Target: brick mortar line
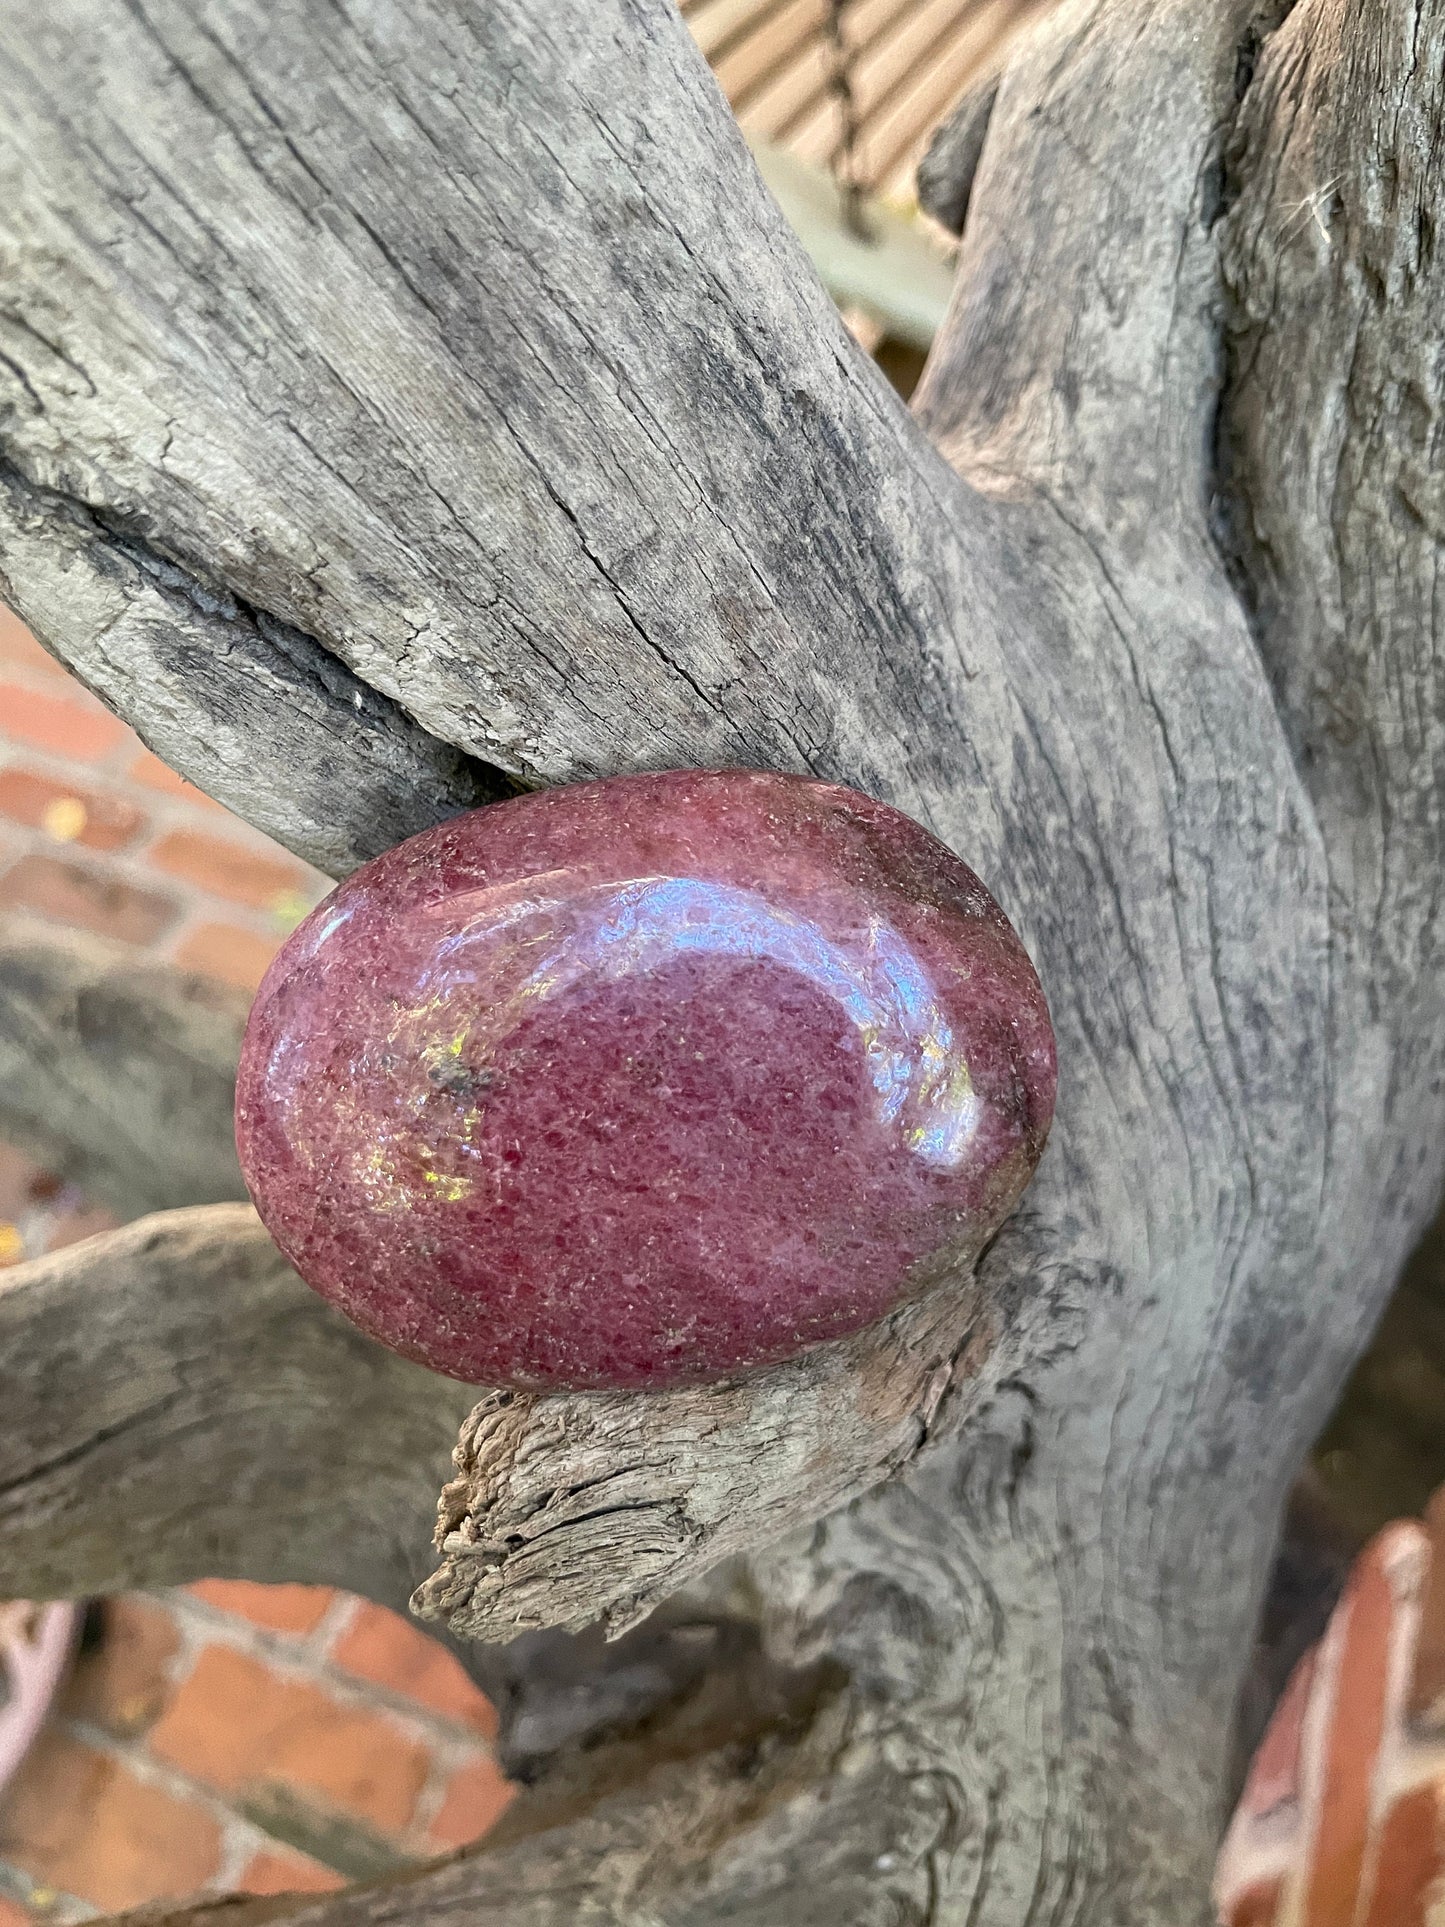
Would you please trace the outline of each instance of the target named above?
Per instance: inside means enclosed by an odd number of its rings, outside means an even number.
[[[46,668],[0,655],[0,686],[9,684],[29,694],[51,699],[88,717],[114,724],[124,733],[95,757],[70,756],[8,733],[5,715],[0,711],[0,739],[53,760],[92,770],[125,784],[131,793],[150,795],[193,810],[202,807],[181,796],[157,790],[129,776],[126,768],[141,752],[150,749],[133,727],[92,692],[56,657]],[[272,841],[227,810],[217,821],[238,823],[246,834],[268,844]]]
[[[430,1832],[444,1809],[453,1778],[470,1762],[464,1762],[459,1766],[445,1766],[435,1754],[430,1759],[427,1775],[417,1795],[411,1836],[423,1844],[425,1853],[432,1858],[460,1851],[456,1846],[444,1847],[432,1838]],[[495,1767],[495,1758],[488,1746],[485,1752]]]
[[[344,1672],[314,1640],[326,1627],[332,1608],[308,1635],[298,1636],[255,1625],[180,1589],[143,1595],[171,1615],[182,1640],[166,1671],[174,1684],[183,1683],[207,1646],[220,1643],[257,1661],[282,1677],[326,1692],[351,1710],[390,1721],[402,1736],[422,1747],[427,1765],[407,1827],[390,1837],[429,1858],[445,1850],[429,1837],[457,1774],[482,1759],[497,1766],[495,1748],[488,1737],[434,1712],[390,1687]],[[359,1603],[347,1598],[345,1621],[353,1616]]]
[[[260,1853],[291,1854],[310,1859],[345,1877],[343,1870],[271,1832],[229,1802],[244,1797],[244,1788],[229,1797],[149,1752],[143,1734],[131,1739],[119,1738],[91,1722],[71,1715],[54,1719],[50,1727],[122,1766],[139,1781],[177,1801],[199,1807],[216,1823],[220,1837],[217,1872],[197,1891],[224,1893],[235,1891],[247,1865]],[[428,1838],[427,1829],[434,1820],[454,1768],[441,1775],[441,1795],[424,1815],[423,1805],[438,1771],[434,1756],[409,1825],[394,1832],[298,1789],[297,1797],[320,1816],[332,1816],[393,1849],[397,1855],[421,1864],[456,1851]]]
[[[123,850],[97,851],[76,840],[57,839],[41,828],[2,818],[0,824],[8,850],[0,852],[5,873],[29,855],[40,855],[62,863],[71,862],[103,882],[111,880],[175,903],[177,913],[149,943],[130,946],[145,952],[177,943],[203,923],[214,922],[233,925],[262,940],[280,943],[290,931],[269,912],[207,890],[204,886],[145,862],[151,843],[142,841]],[[27,910],[28,915],[44,915],[39,911]]]
[[[111,1760],[133,1775],[137,1781],[165,1793],[170,1799],[203,1809],[218,1827],[217,1871],[195,1891],[202,1896],[236,1894],[246,1869],[259,1855],[292,1856],[327,1867],[333,1874],[343,1872],[317,1856],[300,1851],[290,1841],[272,1834],[228,1802],[227,1797],[149,1753],[142,1734],[131,1740],[121,1739],[88,1721],[71,1716],[55,1719],[54,1728]],[[86,1918],[93,1918],[101,1911],[80,1900]]]
[[[154,870],[141,880],[110,867],[106,854],[81,850],[81,861],[99,856],[104,867],[100,881],[116,881],[129,889],[144,888],[149,894],[172,898],[176,911],[152,938],[139,941],[102,931],[97,934],[142,958],[159,963],[176,962],[173,954],[199,929],[215,924],[267,943],[280,943],[286,934],[273,926],[258,925],[242,905],[205,895],[191,885],[179,885],[188,901],[177,897],[175,890],[166,887],[166,879]],[[11,914],[35,919],[63,930],[89,930],[90,926],[30,905],[10,904],[4,900],[4,884],[12,868],[34,854],[66,863],[65,850],[72,847],[8,822],[17,834],[0,848],[0,916]],[[204,977],[214,974],[192,966],[183,966]]]
[[[38,771],[56,781],[102,790],[160,820],[161,832],[181,827],[233,846],[238,851],[294,865],[308,877],[333,888],[332,880],[322,877],[312,866],[198,790],[196,801],[129,775],[128,768],[145,747],[136,736],[93,760],[71,755],[8,733],[0,715],[0,766],[35,764]]]
[[[218,925],[272,944],[280,944],[288,933],[277,929],[274,925],[267,929],[256,929],[224,912],[238,907],[233,905],[212,908],[221,901],[208,898],[197,904],[187,904],[177,922],[145,949],[145,953],[159,963],[174,964],[177,969],[215,981],[216,975],[194,963],[180,963],[177,955],[188,939],[206,927]]]
[[[355,1595],[339,1592],[332,1597],[318,1623],[303,1636],[301,1644],[321,1661],[330,1663],[334,1646],[356,1620],[362,1603]]]
[[[135,731],[102,704],[98,706],[100,715],[121,726],[122,733],[109,747],[90,757],[73,756],[9,734],[5,727],[5,717],[0,713],[0,738],[33,749],[35,753],[89,769],[184,804],[189,800],[139,783],[128,774],[128,767],[147,746]],[[28,693],[52,697],[59,703],[69,703],[85,715],[97,713],[85,688],[63,668],[54,680],[41,671],[23,671],[0,660],[0,683],[16,683]]]
[[[299,895],[336,887],[278,844],[227,835],[228,818],[213,826],[208,813],[198,821],[195,807],[158,791],[138,796],[120,793],[118,785],[58,756],[47,757],[43,768],[38,757],[16,752],[14,740],[0,732],[0,774],[11,769],[41,775],[72,793],[89,790],[142,812],[147,821],[131,840],[108,850],[97,849],[78,840],[53,837],[39,825],[28,825],[7,815],[2,820],[12,831],[42,838],[51,850],[71,850],[86,859],[108,865],[138,867],[147,878],[202,892],[206,887],[152,862],[159,843],[179,832],[217,843],[241,860],[254,859],[292,867],[297,875],[276,894],[293,889]],[[271,912],[235,898],[217,898],[240,914],[267,920]],[[273,935],[277,927],[273,920],[267,926]]]
[[[370,1704],[376,1696],[385,1704],[415,1718],[418,1707],[438,1733],[438,1743],[428,1747],[428,1770],[417,1796],[410,1834],[425,1841],[430,1851],[437,1851],[428,1834],[444,1807],[454,1777],[479,1756],[497,1765],[495,1747],[490,1738],[462,1721],[452,1721],[391,1686],[350,1673],[335,1655],[337,1644],[356,1619],[365,1602],[353,1595],[337,1594],[318,1623],[305,1637],[305,1646],[314,1653],[327,1679],[364,1680]],[[452,1739],[461,1738],[470,1757],[457,1760]]]
[[[271,1854],[296,1853],[295,1849],[265,1833],[243,1815],[231,1812],[222,1824],[217,1872],[201,1891],[220,1895],[238,1892],[245,1870],[261,1852]],[[259,1835],[264,1844],[259,1848],[253,1844],[253,1835]],[[316,1856],[297,1856],[312,1859]],[[317,1860],[318,1865],[328,1864]]]
[[[8,816],[0,816],[0,824],[15,843],[27,845],[25,854],[33,850],[64,860],[67,856],[83,867],[148,890],[152,894],[184,893],[214,903],[219,911],[254,927],[258,935],[275,937],[287,935],[287,929],[269,910],[214,891],[188,877],[169,871],[151,861],[156,844],[175,832],[171,825],[159,825],[154,834],[140,837],[124,847],[108,850],[98,849],[75,838],[56,837],[39,825],[29,825]],[[71,781],[65,786],[73,793],[86,785]],[[307,895],[298,883],[296,895]]]
[[[220,1827],[223,1843],[232,1827],[241,1829],[249,1838],[248,1859],[258,1852],[284,1848],[295,1851],[229,1805],[225,1796],[151,1754],[144,1744],[144,1735],[132,1740],[121,1739],[86,1719],[63,1715],[52,1720],[51,1730],[63,1733],[129,1770],[139,1781],[161,1791],[177,1801],[203,1808]]]
[[[305,1649],[304,1637],[257,1625],[179,1589],[141,1595],[172,1613],[182,1628],[184,1651],[197,1658],[206,1645],[221,1643],[262,1661],[282,1675],[314,1685],[321,1684],[337,1689],[332,1696],[353,1710],[380,1713],[402,1728],[408,1738],[446,1753],[449,1772],[469,1763],[479,1754],[495,1760],[495,1749],[486,1735],[429,1708],[395,1688],[343,1670],[326,1652]]]
[[[110,768],[111,756],[91,761],[40,745],[8,733],[0,716],[0,767],[30,768],[53,781],[75,787],[97,789],[116,800],[144,811],[162,835],[176,829],[193,830],[247,853],[289,863],[330,888],[333,882],[237,815],[198,793],[198,801],[129,776],[125,768]],[[137,741],[123,747],[125,763],[133,763],[142,745]],[[126,849],[141,847],[149,840],[144,835]]]
[[[22,1869],[8,1861],[0,1859],[0,1897],[10,1900],[41,1916],[44,1920],[62,1923],[78,1923],[96,1919],[101,1910],[65,1890],[35,1880]],[[36,1894],[47,1896],[44,1900],[36,1901]]]
[[[194,817],[187,816],[187,805],[173,806],[163,819],[157,806],[136,803],[134,809],[144,809],[150,820],[138,833],[110,850],[101,850],[75,836],[54,836],[38,823],[23,823],[10,814],[0,818],[9,831],[41,837],[49,850],[70,850],[96,864],[137,865],[145,858],[145,876],[189,890],[204,890],[204,886],[148,860],[169,835],[201,836]],[[41,775],[73,797],[83,790],[98,790],[107,802],[131,805],[131,798],[117,795],[115,784],[80,774],[61,757],[51,757],[41,770],[38,757],[6,753],[11,740],[0,731],[0,776],[14,769],[25,775]],[[205,832],[207,842],[217,842],[241,858],[260,858],[277,863],[294,863],[304,872],[304,864],[276,843],[253,848],[220,830],[217,835]],[[222,898],[232,911],[263,918],[269,912],[233,898]],[[301,884],[313,881],[303,874],[296,888],[301,895]]]
[[[57,657],[49,667],[39,667],[0,656],[0,685],[12,684],[29,694],[52,698],[58,703],[68,704],[81,713],[117,724],[123,733],[111,745],[92,758],[70,756],[7,733],[4,714],[0,714],[0,741],[18,745],[40,757],[89,770],[125,785],[128,792],[153,797],[190,810],[205,808],[185,797],[156,789],[129,776],[128,767],[142,751],[150,750],[134,729],[90,691]],[[249,836],[270,844],[270,839],[227,810],[218,822],[233,821]]]

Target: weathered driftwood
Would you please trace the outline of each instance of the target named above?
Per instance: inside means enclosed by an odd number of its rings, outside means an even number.
[[[95,937],[10,917],[0,931],[0,1133],[43,1157],[53,1171],[79,1184],[124,1218],[181,1205],[245,1198],[232,1131],[235,1067],[248,1001],[244,994],[136,957],[131,950]]]
[[[0,1597],[83,1596],[213,1574],[333,1582],[400,1610],[428,1566],[435,1493],[457,1428],[476,1394],[387,1353],[328,1308],[286,1266],[248,1206],[228,1204],[155,1215],[110,1235],[0,1273]],[[508,1720],[503,1755],[510,1769],[528,1776],[559,1752],[670,1704],[710,1665],[734,1668],[755,1643],[720,1615],[679,1610],[615,1644],[540,1634],[499,1649],[465,1647],[461,1655]]]
[[[641,1398],[627,1393],[556,1395],[493,1393],[471,1412],[454,1455],[457,1475],[443,1492],[436,1538],[444,1560],[412,1601],[421,1614],[470,1639],[507,1640],[520,1628],[601,1626],[611,1636],[628,1630],[679,1589],[727,1559],[768,1543],[847,1502],[907,1464],[944,1424],[952,1427],[996,1385],[997,1329],[968,1273],[955,1275],[860,1334],[733,1380]]]
[[[1442,732],[1434,598],[1441,529],[1438,176],[1445,7],[1437,0],[1302,0],[1284,20],[1243,0],[1069,0],[1015,52],[975,144],[954,305],[910,422],[842,332],[761,189],[714,87],[665,0],[464,7],[441,0],[62,0],[0,25],[0,349],[8,369],[3,571],[22,612],[185,771],[215,784],[214,741],[245,743],[255,818],[316,850],[329,710],[279,702],[261,725],[225,692],[204,597],[231,597],[256,660],[292,631],[437,743],[526,782],[675,762],[764,762],[845,777],[913,811],[974,863],[1026,935],[1053,1003],[1064,1075],[1054,1140],[1024,1206],[977,1268],[978,1303],[994,1335],[982,1407],[864,1496],[725,1568],[696,1610],[748,1620],[783,1682],[751,1728],[724,1736],[686,1706],[586,1755],[590,1792],[539,1751],[533,1814],[478,1857],[383,1888],[264,1908],[350,1923],[465,1914],[515,1923],[1200,1923],[1228,1766],[1228,1732],[1282,1495],[1435,1199],[1445,1155],[1437,922]],[[116,538],[194,587],[165,602],[165,647],[110,649],[91,616]],[[372,1475],[328,1420],[312,1447],[344,1519],[361,1514]],[[648,1492],[673,1496],[706,1476],[704,1389]],[[576,1619],[575,1562],[526,1560],[526,1616]],[[507,1479],[557,1414],[512,1410]],[[364,770],[350,763],[346,848],[365,848]],[[30,1325],[5,1370],[41,1383],[45,1356]],[[309,1556],[279,1513],[291,1573]],[[313,1557],[341,1555],[333,1516]],[[391,1491],[422,1478],[388,1458]]]
[[[125,690],[141,683],[153,697],[133,719],[152,748],[188,772],[199,785],[331,876],[339,876],[439,818],[494,799],[510,788],[498,774],[435,739],[314,641],[213,584],[199,581],[134,535],[111,527],[76,498],[39,488],[0,458],[0,591],[8,603],[35,611],[36,628],[94,690],[126,714]],[[255,757],[254,744],[283,716],[296,719],[285,760]],[[182,702],[173,693],[184,684],[194,692]]]
[[[80,1596],[190,1578],[200,1570],[301,1580],[332,1570],[337,1583],[399,1602],[426,1564],[425,1520],[469,1393],[384,1351],[348,1325],[295,1278],[248,1205],[222,1204],[154,1216],[0,1275],[0,1356],[4,1361],[4,1419],[0,1435],[0,1596]]]

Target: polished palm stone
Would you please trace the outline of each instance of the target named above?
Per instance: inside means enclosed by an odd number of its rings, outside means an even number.
[[[250,1020],[239,1072],[236,1133],[246,1177],[265,1224],[306,1281],[383,1344],[466,1382],[533,1387],[651,1387],[711,1377],[779,1358],[868,1324],[990,1232],[1011,1208],[1035,1167],[1052,1114],[1056,1063],[1047,1007],[1028,956],[993,898],[964,864],[903,814],[844,788],[765,772],[689,772],[624,777],[528,795],[455,818],[391,850],[350,877],[295,932],[266,974]]]

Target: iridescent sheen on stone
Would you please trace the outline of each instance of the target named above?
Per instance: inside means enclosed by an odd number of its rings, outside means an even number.
[[[964,864],[903,814],[844,788],[765,772],[692,772],[625,777],[528,795],[456,818],[389,851],[344,882],[296,931],[270,968],[253,1009],[239,1072],[236,1133],[247,1180],[265,1224],[306,1281],[380,1341],[442,1372],[479,1385],[649,1387],[703,1379],[779,1358],[868,1324],[1001,1222],[1033,1172],[1052,1116],[1056,1061],[1046,1004],[1027,954],[993,898]]]

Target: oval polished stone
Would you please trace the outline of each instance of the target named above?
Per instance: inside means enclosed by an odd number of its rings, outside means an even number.
[[[1000,1223],[1031,1176],[1053,1114],[1054,1040],[1037,975],[1002,911],[968,867],[903,814],[844,788],[765,772],[687,772],[625,777],[531,794],[458,817],[389,851],[346,880],[296,931],[267,972],[251,1016],[238,1077],[237,1140],[247,1180],[266,1226],[305,1280],[380,1341],[444,1374],[486,1385],[650,1387],[706,1378],[778,1358],[870,1323]]]

